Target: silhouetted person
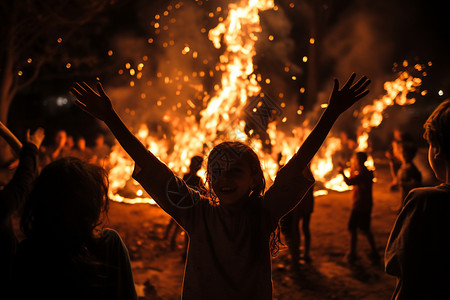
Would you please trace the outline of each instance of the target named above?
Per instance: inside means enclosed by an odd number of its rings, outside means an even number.
[[[402,142],[409,142],[413,143],[413,139],[412,139],[411,135],[397,128],[393,132],[393,139],[391,143],[390,148],[386,151],[385,155],[389,162],[390,173],[392,178],[392,181],[390,185],[390,190],[395,191],[399,189],[398,176],[398,171],[402,163],[400,155],[400,151],[399,147]]]
[[[443,184],[433,187],[424,187],[411,190],[405,200],[405,204],[394,225],[387,244],[385,255],[385,269],[388,274],[398,277],[397,284],[392,299],[450,299],[450,216],[450,100],[446,100],[438,106],[428,119],[424,125],[425,130],[424,137],[429,144],[428,160],[438,180]]]
[[[7,185],[0,189],[0,298],[4,299],[6,290],[10,288],[12,271],[12,263],[14,255],[17,249],[18,241],[13,229],[12,222],[12,216],[22,205],[31,188],[33,180],[37,175],[37,162],[38,150],[44,138],[44,129],[38,128],[31,136],[28,130],[26,140],[23,144],[0,122],[0,136],[2,136],[20,156],[18,166],[12,178]]]
[[[64,130],[58,130],[54,136],[53,142],[50,146],[42,147],[42,152],[40,158],[40,162],[41,168],[54,161],[58,159],[63,157],[70,156],[72,149],[69,149],[66,144],[67,138],[67,132]]]
[[[21,227],[26,237],[19,245],[14,266],[15,299],[136,299],[136,293],[127,249],[116,231],[100,227],[106,217],[109,205],[107,172],[102,168],[71,157],[57,160],[46,166],[38,177],[24,206]]]
[[[291,211],[281,219],[281,230],[285,237],[291,260],[291,266],[295,269],[299,269],[300,251],[301,239],[300,222],[302,222],[302,230],[304,237],[303,258],[306,263],[311,262],[310,251],[311,238],[310,227],[310,223],[311,215],[313,211],[314,203],[313,186],[305,195],[299,204]]]
[[[95,163],[95,159],[94,154],[92,150],[86,146],[86,141],[84,137],[81,136],[77,138],[76,146],[72,152],[72,156],[76,157],[86,162],[93,163]]]
[[[110,147],[109,146],[105,144],[105,137],[103,133],[98,133],[95,138],[94,141],[94,145],[92,149],[93,152],[96,158],[96,163],[101,166],[106,167],[107,163],[107,159],[111,151]]]
[[[403,207],[405,203],[405,199],[409,191],[422,185],[422,176],[420,172],[414,164],[413,160],[417,152],[417,146],[411,142],[404,141],[399,144],[398,149],[399,153],[399,157],[401,161],[401,165],[398,170],[397,177],[397,181],[400,188],[401,194],[401,207]]]
[[[357,260],[357,242],[358,234],[357,230],[359,229],[367,239],[371,248],[370,258],[375,264],[380,258],[375,243],[373,235],[370,227],[373,202],[372,188],[373,186],[373,171],[368,170],[364,164],[367,159],[367,154],[363,152],[357,152],[352,156],[351,163],[351,172],[350,177],[347,177],[342,170],[340,172],[344,178],[345,183],[354,187],[353,192],[353,203],[348,225],[348,229],[351,235],[351,244],[350,251],[346,257],[351,264]]]

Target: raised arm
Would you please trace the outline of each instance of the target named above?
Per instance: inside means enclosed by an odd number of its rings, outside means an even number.
[[[29,129],[27,132],[27,138],[21,149],[20,154],[19,164],[15,172],[13,177],[10,181],[0,192],[0,222],[4,222],[16,210],[21,207],[32,186],[33,181],[37,175],[38,171],[37,166],[37,162],[38,150],[44,138],[44,131],[42,128],[38,128],[31,136]]]
[[[0,134],[12,148],[17,155],[19,155],[22,147],[22,144],[12,132],[1,122],[0,123]]]
[[[142,167],[151,163],[161,164],[161,162],[152,154],[145,147],[129,130],[115,111],[109,98],[104,91],[101,83],[97,83],[98,94],[93,89],[83,82],[84,83],[76,83],[70,90],[73,95],[77,97],[76,104],[85,111],[102,121],[106,124],[122,146],[135,162],[138,166]]]
[[[327,107],[316,125],[310,134],[301,146],[292,160],[297,170],[303,170],[311,160],[322,144],[338,117],[360,99],[370,92],[366,89],[370,83],[370,82],[365,75],[357,82],[353,84],[356,75],[354,72],[343,87],[339,90],[339,81],[334,78],[334,87]]]
[[[366,89],[370,82],[364,75],[358,82],[352,85],[356,75],[352,74],[345,85],[339,91],[339,83],[337,79],[334,80],[334,86],[328,106],[322,115],[315,127],[296,153],[291,159],[279,172],[272,187],[265,193],[265,206],[270,213],[272,220],[272,224],[275,225],[281,217],[295,207],[303,197],[314,181],[311,174],[308,174],[306,167],[320,147],[328,134],[332,126],[339,116],[356,102],[369,93]]]
[[[199,195],[193,195],[184,182],[175,176],[171,170],[145,147],[127,128],[113,108],[110,100],[104,91],[100,83],[97,83],[97,87],[98,93],[93,90],[85,83],[77,84],[71,89],[71,93],[77,97],[76,104],[84,110],[100,120],[104,121],[122,146],[135,162],[138,170],[143,169],[133,175],[158,204],[162,208],[180,223],[184,225],[180,220],[185,220],[189,210],[183,208],[192,206],[195,201],[194,197]]]

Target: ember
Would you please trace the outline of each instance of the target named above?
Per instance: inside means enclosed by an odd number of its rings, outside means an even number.
[[[185,118],[176,116],[171,113],[183,104],[177,103],[162,116],[162,122],[170,122],[172,134],[170,138],[153,135],[143,123],[137,132],[138,138],[160,159],[180,176],[186,172],[191,157],[200,154],[205,155],[217,144],[225,140],[238,140],[246,142],[254,148],[260,157],[269,187],[280,166],[286,163],[297,150],[297,146],[311,130],[307,121],[288,132],[276,125],[287,122],[287,117],[283,115],[286,103],[279,104],[261,91],[260,79],[254,72],[253,58],[256,54],[255,44],[262,29],[260,23],[259,12],[275,8],[273,1],[249,1],[229,4],[227,17],[208,33],[208,37],[214,47],[223,50],[215,69],[221,71],[220,84],[214,85],[213,94],[204,93],[203,100],[204,108],[196,116],[189,110]],[[416,100],[407,98],[408,93],[418,91],[421,81],[405,71],[399,73],[398,79],[384,83],[386,94],[363,107],[358,113],[360,123],[357,139],[357,151],[368,151],[368,142],[371,129],[380,125],[383,119],[383,113],[386,108],[395,104],[402,105],[412,104]],[[121,147],[115,146],[110,158],[111,199],[131,203],[155,203],[139,187],[138,183],[131,179],[133,163]],[[337,172],[332,159],[334,154],[342,149],[340,137],[330,136],[311,163],[311,168],[317,181],[322,183],[323,188],[317,190],[315,195],[325,195],[327,190],[344,191],[350,189]],[[180,54],[185,55],[191,53],[196,59],[199,53],[186,44]],[[375,168],[374,161],[369,152],[367,166],[371,169]],[[251,118],[249,123],[247,108],[262,119]],[[196,105],[190,98],[185,101],[190,109],[195,109]],[[207,72],[201,71],[192,75],[204,78]],[[173,82],[172,78],[165,76],[163,79],[166,84]],[[203,85],[194,86],[199,92],[204,90]],[[183,75],[183,82],[189,81],[189,75]],[[415,69],[423,69],[422,65],[417,65]],[[128,64],[125,68],[135,71]],[[142,70],[143,66],[142,62],[137,69]],[[164,77],[159,72],[156,77]],[[161,99],[156,103],[161,107]],[[203,168],[200,175],[204,179]],[[262,135],[268,137],[263,140]]]

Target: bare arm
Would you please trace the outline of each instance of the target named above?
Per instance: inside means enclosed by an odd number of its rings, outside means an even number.
[[[76,83],[70,92],[77,97],[76,103],[79,107],[100,120],[104,121],[121,145],[136,163],[137,165],[141,167],[150,163],[154,164],[163,165],[151,152],[147,151],[145,147],[129,130],[120,118],[114,109],[109,98],[105,93],[100,83],[97,83],[97,87],[98,93],[91,89],[85,82],[80,84]]]
[[[365,96],[369,92],[366,89],[370,82],[364,75],[358,82],[352,85],[354,79],[356,75],[352,74],[346,84],[339,91],[339,83],[337,79],[334,80],[334,86],[327,109],[326,109],[315,127],[294,156],[279,172],[275,181],[271,188],[266,192],[264,202],[267,209],[270,213],[272,220],[274,224],[285,214],[296,206],[306,193],[314,181],[305,169],[308,164],[320,147],[334,123],[340,115],[358,100]]]
[[[17,155],[19,155],[22,147],[22,144],[12,132],[1,122],[0,123],[0,134],[12,148]]]
[[[366,89],[370,82],[364,75],[357,83],[353,84],[356,74],[353,73],[340,91],[338,79],[334,79],[334,87],[330,97],[329,104],[316,125],[310,134],[306,139],[297,152],[292,161],[295,165],[295,168],[299,170],[303,170],[311,160],[318,150],[327,136],[333,125],[339,116],[370,91]]]
[[[100,83],[97,84],[98,93],[91,89],[85,82],[81,84],[75,84],[71,91],[77,98],[76,104],[84,110],[100,120],[104,121],[122,146],[135,162],[137,166],[137,170],[142,169],[133,175],[158,204],[162,208],[179,222],[183,227],[186,222],[182,222],[189,216],[189,210],[184,208],[188,208],[194,205],[200,196],[190,191],[183,181],[176,177],[170,169],[147,149],[129,130],[112,107],[111,101],[105,93]]]

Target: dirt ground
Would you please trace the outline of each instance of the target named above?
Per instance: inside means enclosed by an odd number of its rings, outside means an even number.
[[[272,261],[274,300],[294,299],[389,299],[394,289],[395,279],[383,272],[383,261],[374,266],[368,258],[369,248],[367,240],[361,235],[358,242],[359,261],[352,266],[344,258],[349,248],[350,238],[347,229],[347,224],[351,206],[351,192],[331,192],[325,196],[316,196],[315,206],[311,221],[312,244],[311,249],[312,262],[309,264],[303,263],[299,274],[290,270],[287,247]],[[181,256],[182,252],[183,238],[180,234],[178,241],[178,249],[172,251],[168,242],[162,239],[165,227],[169,222],[169,216],[156,206],[145,204],[130,204],[113,203],[110,212],[110,226],[118,231],[129,248],[138,295],[143,299],[180,299],[184,262]],[[390,179],[387,164],[377,163],[376,180],[374,184],[374,205],[372,217],[372,228],[380,255],[382,255],[400,203],[400,194],[389,190]]]

